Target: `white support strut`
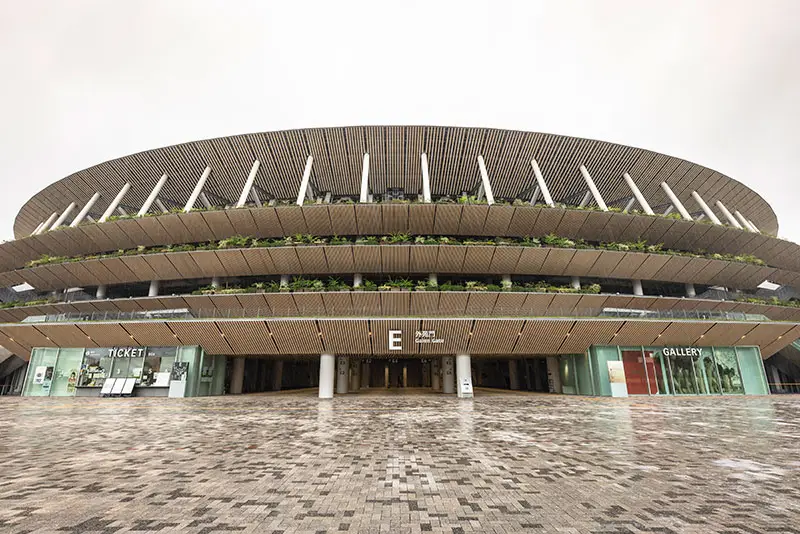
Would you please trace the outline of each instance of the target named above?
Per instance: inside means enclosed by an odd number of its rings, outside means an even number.
[[[167,174],[163,174],[138,212],[137,216],[141,217],[148,213],[150,208],[165,184],[167,180]]]
[[[482,183],[485,196],[486,196],[487,204],[491,205],[494,204],[494,198],[485,163],[483,156],[479,154],[478,158],[478,162]]]
[[[639,204],[646,214],[651,215],[655,215],[651,207],[633,180],[628,173],[624,173],[623,177],[634,196]]]
[[[124,196],[131,187],[130,183],[126,183],[121,189],[117,195],[112,201],[108,207],[99,220],[100,224],[106,222],[109,217],[111,217],[114,212],[121,202]]]
[[[750,225],[746,218],[737,210],[735,210],[734,213],[735,216],[746,230],[751,232],[755,232],[755,231]]]
[[[541,192],[546,205],[553,207],[554,203],[551,196],[541,171],[535,159],[531,159],[531,163],[537,183]]]
[[[313,195],[309,189],[310,176],[313,163],[313,156],[309,155],[307,159],[296,201],[297,206],[302,206],[307,196],[313,200]]]
[[[585,166],[581,165],[579,169],[587,185],[595,200],[595,201],[602,211],[608,211],[608,208],[599,191]]]
[[[423,195],[423,203],[429,203],[432,201],[430,180],[428,162],[427,156],[425,153],[421,153],[421,160],[422,182],[423,187],[422,191]]]
[[[96,192],[87,202],[78,214],[73,220],[70,225],[70,227],[77,227],[85,218],[88,215],[89,211],[101,196],[99,192]]]
[[[50,228],[52,230],[61,226],[66,220],[72,211],[76,206],[76,202],[71,202],[58,218],[56,220]]]
[[[211,167],[206,167],[200,178],[197,183],[184,208],[183,211],[187,213],[192,210],[197,199],[209,176],[211,171]]]
[[[741,225],[733,216],[729,210],[725,206],[721,201],[717,200],[716,203],[717,206],[723,214],[730,224],[732,226],[739,229],[744,229]]]
[[[369,200],[369,154],[365,153],[363,158],[362,171],[362,175],[360,193],[360,203],[367,203]]]
[[[684,220],[691,221],[693,220],[691,216],[677,197],[666,182],[661,182],[661,186],[664,191],[665,192],[675,208],[676,208]]]
[[[41,225],[37,233],[35,234],[40,234],[48,230],[52,224],[56,219],[58,216],[58,212],[53,212],[49,218]]]
[[[255,160],[252,166],[249,174],[239,198],[236,207],[239,208],[244,206],[246,202],[255,179],[255,177],[259,168],[260,164],[258,160]]]
[[[692,196],[699,205],[705,214],[713,223],[717,225],[721,225],[721,222],[702,198],[696,191],[692,191]]]

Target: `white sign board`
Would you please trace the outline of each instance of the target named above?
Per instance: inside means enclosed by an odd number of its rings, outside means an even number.
[[[469,398],[473,397],[473,389],[471,381],[471,377],[464,377],[457,383],[458,387],[457,394],[459,398]]]
[[[606,361],[608,371],[612,397],[627,397],[628,393],[626,380],[623,363],[622,361]]]

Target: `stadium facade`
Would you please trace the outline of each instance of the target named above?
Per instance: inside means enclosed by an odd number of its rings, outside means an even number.
[[[16,216],[13,241],[0,244],[0,344],[6,391],[33,396],[196,396],[316,387],[321,398],[395,388],[415,388],[468,397],[490,388],[590,395],[676,395],[765,394],[791,383],[800,328],[800,311],[791,299],[800,281],[799,245],[775,237],[779,224],[771,207],[754,191],[718,172],[671,156],[611,143],[549,134],[478,128],[409,126],[371,126],[293,130],[226,137],[156,149],[105,162],[57,181],[31,198]],[[769,280],[777,290],[759,288]]]

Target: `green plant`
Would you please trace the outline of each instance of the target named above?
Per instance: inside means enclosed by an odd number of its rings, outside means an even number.
[[[332,245],[342,245],[347,244],[350,242],[346,237],[342,237],[334,235],[334,236],[329,239],[329,244]]]
[[[388,236],[383,236],[380,241],[391,244],[406,243],[411,242],[411,236],[407,233],[393,233]]]
[[[236,235],[220,240],[217,244],[217,248],[221,249],[238,248],[247,248],[253,242],[253,238],[249,236]]]
[[[363,245],[378,245],[379,243],[378,237],[374,236],[363,236],[356,239],[355,243]]]

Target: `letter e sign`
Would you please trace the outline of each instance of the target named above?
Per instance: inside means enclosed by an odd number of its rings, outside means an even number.
[[[388,349],[391,350],[398,351],[402,350],[402,338],[401,340],[402,330],[388,330]]]

